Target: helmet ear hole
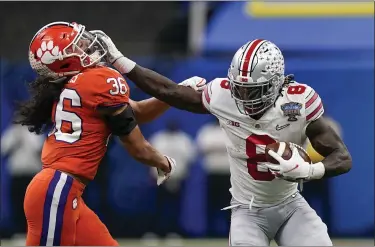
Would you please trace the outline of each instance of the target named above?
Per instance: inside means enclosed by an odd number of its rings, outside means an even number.
[[[65,69],[69,67],[71,65],[67,63],[63,64],[61,67],[60,65],[60,69]]]

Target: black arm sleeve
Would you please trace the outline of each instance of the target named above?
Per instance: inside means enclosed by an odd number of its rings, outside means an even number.
[[[130,105],[128,105],[125,110],[123,110],[120,114],[114,115],[107,115],[105,118],[106,121],[113,134],[117,136],[122,136],[127,135],[137,126],[137,122],[132,109]]]

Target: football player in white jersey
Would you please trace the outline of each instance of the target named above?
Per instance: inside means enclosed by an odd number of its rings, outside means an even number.
[[[279,48],[269,41],[259,39],[248,42],[235,53],[226,77],[215,79],[208,84],[203,93],[178,85],[167,78],[151,70],[139,66],[119,52],[109,37],[97,30],[108,51],[107,60],[147,93],[177,108],[196,113],[210,113],[217,117],[227,137],[226,143],[231,174],[231,189],[232,199],[230,207],[232,211],[229,241],[229,246],[268,246],[273,238],[278,245],[295,246],[332,246],[325,224],[299,193],[297,187],[300,180],[306,181],[331,177],[346,173],[351,169],[351,157],[341,138],[331,129],[322,116],[324,111],[322,102],[318,94],[308,85],[295,82],[291,76],[284,76],[284,58]],[[281,165],[274,165],[266,162],[264,151],[266,145],[276,142],[291,142],[301,146],[308,137],[316,151],[325,157],[322,162],[311,164],[304,161],[293,146],[293,157],[287,161],[273,151],[269,153],[279,161]]]

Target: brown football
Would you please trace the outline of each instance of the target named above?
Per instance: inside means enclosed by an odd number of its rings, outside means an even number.
[[[275,164],[279,164],[279,162],[277,161],[271,156],[268,153],[269,150],[273,150],[275,152],[280,154],[284,158],[282,159],[288,160],[290,159],[292,155],[292,151],[290,145],[292,145],[288,142],[276,142],[266,146],[265,153],[267,162],[269,162]],[[301,157],[307,162],[311,164],[311,159],[305,150],[301,147],[297,145],[296,146],[297,148]]]

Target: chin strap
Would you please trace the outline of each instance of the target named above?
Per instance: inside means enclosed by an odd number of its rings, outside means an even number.
[[[59,84],[63,82],[68,78],[66,77],[61,77],[59,78],[50,80],[49,82],[56,84]]]

